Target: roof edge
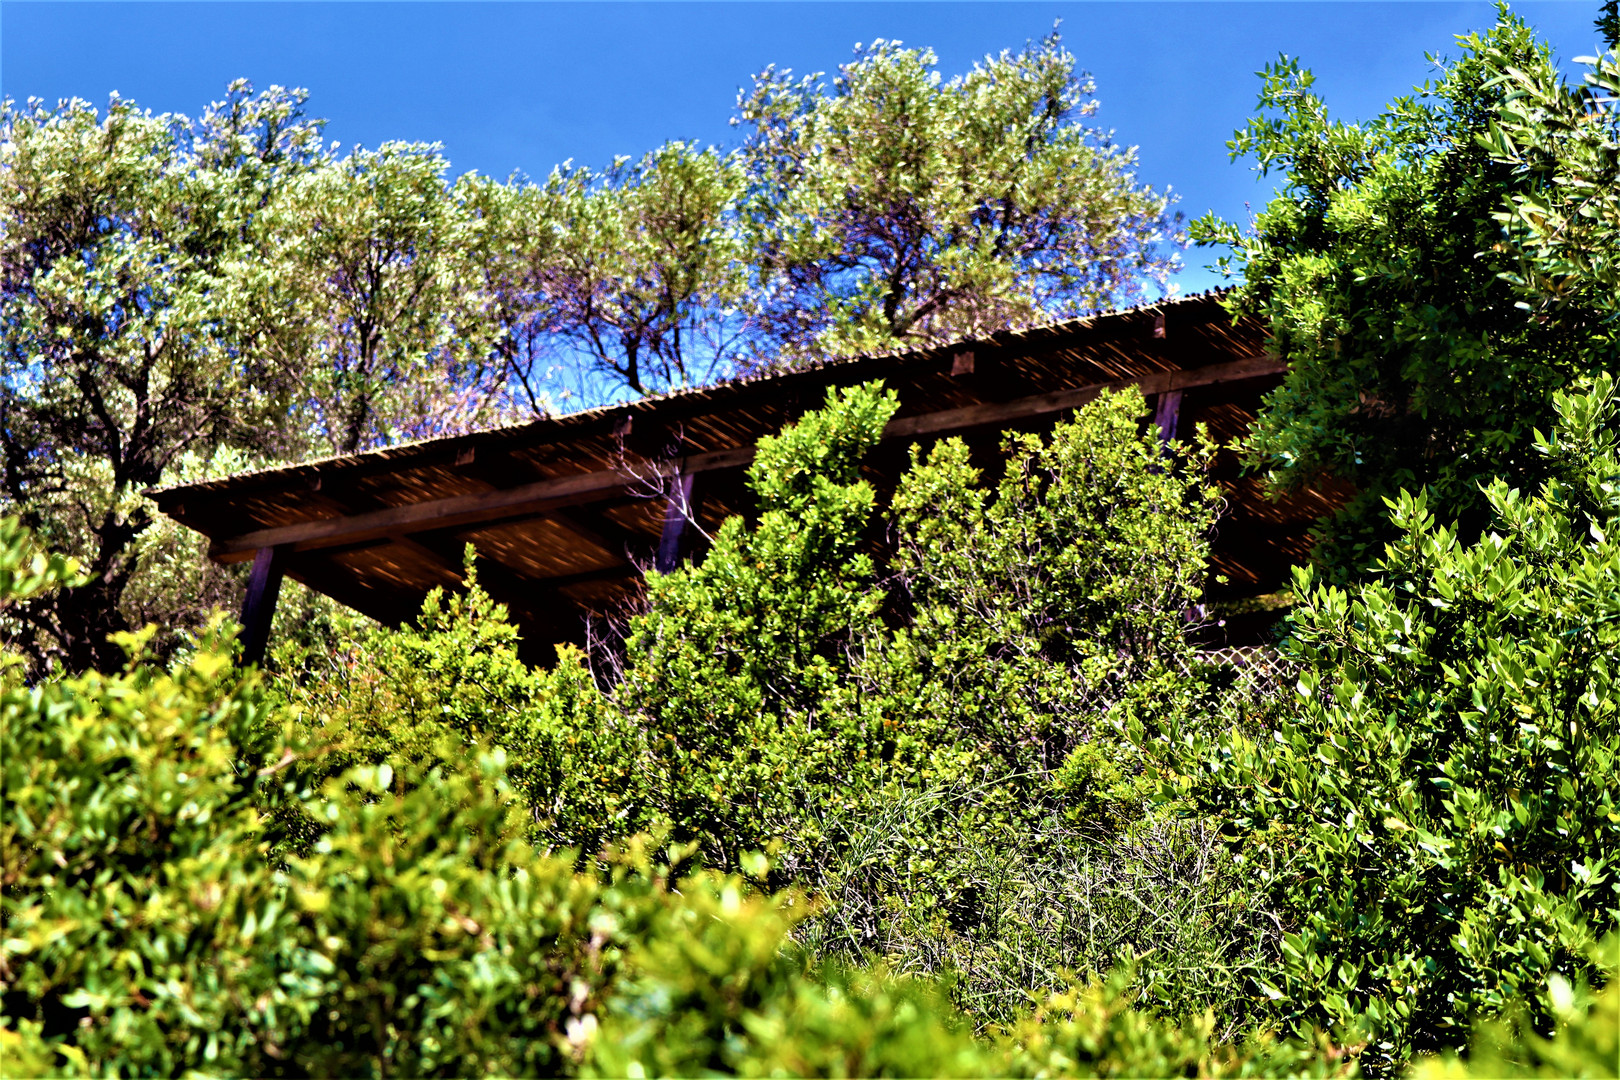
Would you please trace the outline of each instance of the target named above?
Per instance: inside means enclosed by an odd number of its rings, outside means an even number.
[[[163,510],[191,496],[210,493],[243,483],[311,479],[330,469],[341,469],[396,458],[409,458],[426,449],[445,452],[516,437],[540,427],[564,428],[612,420],[651,410],[665,403],[725,390],[782,381],[872,361],[924,360],[971,346],[1004,347],[1025,338],[1055,336],[1090,329],[1106,322],[1157,309],[1201,302],[1219,301],[1234,290],[1227,286],[1067,319],[1003,329],[986,336],[962,338],[923,347],[831,357],[789,369],[735,377],[704,386],[683,388],[638,399],[474,431],[409,440],[360,452],[328,456],[231,474],[217,479],[146,489],[142,494],[156,501]]]

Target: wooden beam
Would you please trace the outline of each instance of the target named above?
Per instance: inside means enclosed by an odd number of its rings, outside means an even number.
[[[363,584],[344,567],[322,560],[300,559],[295,556],[289,559],[285,576],[387,626],[398,626],[415,618],[419,612],[420,600],[407,594]]]
[[[571,532],[595,545],[611,556],[627,561],[645,556],[651,548],[652,537],[638,533],[624,527],[599,512],[587,518],[588,511],[565,509],[547,515],[548,519],[555,521]]]
[[[242,561],[263,547],[290,545],[295,552],[344,545],[369,539],[544,515],[559,508],[611,499],[648,480],[745,466],[754,458],[754,447],[743,447],[666,461],[648,461],[637,477],[620,470],[606,470],[538,481],[511,488],[444,498],[346,516],[279,526],[215,541],[209,554],[219,562]],[[946,434],[1047,416],[1083,406],[1105,391],[1135,385],[1146,395],[1244,380],[1281,373],[1286,365],[1268,356],[1259,355],[1191,370],[1173,370],[1033,396],[1003,403],[988,403],[895,419],[883,431],[884,440]]]
[[[544,480],[512,488],[427,501],[347,516],[323,519],[270,528],[216,541],[209,552],[219,562],[243,561],[263,546],[287,544],[299,551],[350,544],[367,539],[488,522],[495,519],[540,516],[552,509],[610,498],[647,479],[666,478],[685,470],[701,471],[745,465],[753,458],[753,447],[694,455],[681,461],[645,463],[643,477],[631,476],[620,470],[606,470]]]
[[[666,512],[655,563],[658,573],[669,573],[679,566],[684,550],[683,536],[695,514],[693,498],[695,474],[688,472],[671,479],[669,495],[666,500]]]
[[[1182,400],[1182,391],[1178,389],[1166,391],[1158,395],[1155,412],[1155,424],[1158,430],[1161,443],[1168,443],[1176,439],[1178,432],[1180,411]]]
[[[1027,397],[1004,403],[988,403],[897,419],[889,423],[883,434],[884,439],[948,433],[1036,418],[1084,406],[1105,392],[1134,385],[1145,395],[1238,381],[1282,373],[1287,366],[1271,357],[1261,355],[1197,369],[1157,372],[1132,379],[1118,380]]]
[[[610,566],[544,579],[545,584],[557,591],[571,586],[624,579],[641,575],[644,568],[629,562],[614,566]]]
[[[642,554],[649,546],[652,538],[631,531],[600,515],[589,518],[578,508],[558,508],[547,513],[545,518],[559,524],[612,557],[628,559],[631,552]],[[525,483],[539,482],[546,478],[530,462],[509,453],[498,459],[474,459],[466,464],[457,464],[461,472],[498,489],[510,484],[517,473]],[[431,546],[454,531],[467,531],[430,529],[415,535]],[[617,433],[622,437],[631,431],[631,417],[624,416]],[[475,527],[482,528],[494,523],[481,523]]]
[[[243,657],[244,665],[257,665],[262,663],[266,654],[270,631],[284,573],[288,549],[283,546],[266,546],[255,553],[253,566],[241,614]]]

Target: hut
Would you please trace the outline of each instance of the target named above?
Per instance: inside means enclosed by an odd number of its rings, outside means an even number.
[[[464,545],[475,545],[480,585],[508,607],[532,657],[543,660],[550,644],[583,639],[588,619],[631,601],[647,568],[669,569],[697,551],[722,520],[751,507],[743,476],[758,440],[822,404],[828,388],[880,380],[898,393],[900,406],[865,469],[881,494],[896,485],[915,443],[959,435],[987,470],[996,469],[1003,432],[1045,430],[1107,389],[1134,385],[1146,396],[1160,436],[1167,439],[1205,423],[1224,448],[1215,468],[1227,504],[1214,536],[1209,599],[1224,602],[1268,594],[1285,584],[1290,567],[1308,557],[1310,525],[1342,502],[1344,491],[1322,487],[1275,499],[1242,470],[1231,445],[1249,428],[1263,397],[1285,374],[1256,321],[1232,319],[1215,293],[1201,295],[912,351],[860,356],[469,434],[433,439],[150,492],[162,512],[208,537],[213,560],[254,562],[242,623],[249,658],[262,656],[280,582],[285,575],[389,625],[413,618],[429,589],[461,583]]]

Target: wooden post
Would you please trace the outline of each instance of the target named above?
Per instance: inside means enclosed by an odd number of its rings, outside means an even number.
[[[695,474],[687,471],[671,479],[671,488],[666,508],[666,513],[655,563],[658,573],[669,573],[679,566],[687,540],[687,527],[690,523],[690,516],[695,514],[693,499]]]
[[[266,654],[272,621],[284,572],[289,546],[261,547],[256,553],[241,616],[242,631],[243,661],[245,665],[261,665]]]
[[[1161,444],[1167,444],[1176,438],[1182,397],[1182,390],[1169,390],[1159,394],[1155,414],[1155,423],[1159,431]]]

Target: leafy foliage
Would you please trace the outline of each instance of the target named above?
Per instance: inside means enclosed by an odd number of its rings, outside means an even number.
[[[1522,302],[1540,317],[1567,318],[1571,311],[1606,313],[1607,327],[1600,323],[1589,328],[1595,339],[1615,349],[1614,318],[1620,307],[1620,179],[1620,119],[1613,108],[1620,91],[1620,51],[1588,59],[1580,88],[1573,90],[1547,68],[1519,69],[1497,49],[1487,54],[1500,71],[1506,97],[1489,134],[1481,139],[1496,161],[1511,166],[1519,189],[1493,217],[1504,226],[1520,263],[1507,277],[1519,290]]]
[[[500,754],[465,743],[441,763],[359,765],[315,790],[300,780],[300,769],[327,751],[300,739],[250,673],[232,667],[229,636],[214,634],[167,670],[152,666],[133,637],[126,670],[6,687],[0,695],[0,754],[7,796],[0,835],[5,993],[0,1043],[9,1075],[191,1072],[224,1075],[610,1075],[705,1071],[1049,1075],[1056,1068],[1107,1075],[1136,1072],[1151,1061],[1239,1063],[1243,1055],[1212,1049],[1208,1026],[1164,1026],[1135,1014],[1117,986],[1082,1017],[1062,998],[1068,1019],[1054,1030],[1036,1025],[1001,1043],[975,1041],[935,984],[810,963],[785,937],[806,909],[799,895],[755,896],[742,879],[687,872],[672,890],[670,869],[637,837],[602,872],[576,873],[569,858],[538,857],[507,829],[513,798]],[[297,802],[322,830],[305,854],[281,855],[270,809]],[[1264,1051],[1245,1074],[1294,1072],[1305,1054]],[[452,635],[488,614],[475,605],[435,624]],[[467,699],[465,680],[438,681],[447,699]],[[20,552],[32,541],[18,533],[6,547]]]
[[[168,677],[143,670],[57,685],[37,709],[26,692],[9,695],[7,706],[6,951],[8,1016],[26,1021],[59,1056],[55,1069],[173,1073],[196,1067],[227,1074],[555,1073],[581,1050],[580,1017],[595,1005],[589,987],[612,977],[620,932],[633,933],[647,907],[668,900],[648,875],[629,885],[575,876],[566,860],[538,861],[503,834],[509,801],[495,757],[481,756],[470,770],[416,774],[398,795],[389,765],[354,770],[322,795],[292,791],[325,826],[315,851],[279,866],[265,858],[269,839],[254,798],[299,752],[263,735],[251,684],[234,684],[224,653],[206,652]],[[262,766],[264,748],[284,755]]]
[[[464,430],[502,418],[507,396],[500,369],[490,370],[495,335],[477,261],[480,221],[450,189],[444,175],[449,165],[435,146],[389,142],[374,150],[357,148],[339,160],[332,155],[277,190],[254,221],[257,242],[233,263],[227,298],[257,355],[275,358],[305,379],[288,418],[293,429],[307,432],[315,447],[330,453],[351,453],[407,438]]]
[[[1239,980],[1226,974],[1262,954],[1269,932],[1204,832],[1144,818],[1148,763],[1123,732],[1183,724],[1210,704],[1198,693],[1182,628],[1203,576],[1215,494],[1201,478],[1211,450],[1172,451],[1142,433],[1140,394],[1108,395],[1047,440],[1011,439],[1006,479],[987,489],[956,440],[917,457],[889,513],[901,550],[887,578],[865,546],[879,514],[859,465],[894,409],[894,398],[873,385],[829,395],[827,406],[761,443],[749,480],[760,501],[757,519],[727,521],[701,563],[649,579],[647,612],[633,621],[618,680],[601,689],[569,658],[553,671],[542,726],[565,759],[555,797],[536,809],[543,843],[592,851],[638,831],[668,829],[707,865],[755,874],[773,889],[798,884],[831,901],[797,932],[818,954],[856,960],[878,951],[906,970],[959,969],[955,998],[983,1020],[1018,1015],[1031,988],[1060,988],[1065,968],[1103,970],[1140,949],[1170,950],[1154,992],[1167,1001],[1227,1004]],[[1076,882],[1091,882],[1098,899],[1076,899]],[[1015,928],[1026,918],[1046,927],[1028,935]]]
[[[1281,193],[1258,218],[1252,236],[1206,216],[1193,229],[1197,239],[1231,243],[1243,274],[1234,307],[1267,320],[1277,352],[1291,365],[1284,385],[1271,395],[1249,443],[1251,461],[1285,486],[1329,474],[1354,483],[1358,494],[1324,533],[1330,543],[1317,551],[1323,563],[1352,575],[1376,560],[1390,534],[1382,502],[1402,490],[1426,489],[1434,513],[1474,538],[1491,518],[1480,487],[1498,475],[1534,486],[1542,476],[1531,433],[1551,425],[1553,394],[1581,376],[1616,367],[1617,338],[1601,324],[1615,290],[1562,290],[1553,306],[1526,300],[1513,279],[1524,277],[1521,256],[1497,224],[1511,202],[1530,211],[1553,191],[1557,168],[1508,162],[1490,148],[1505,129],[1518,131],[1529,149],[1554,142],[1573,168],[1582,168],[1574,149],[1603,131],[1605,109],[1567,94],[1545,46],[1522,21],[1507,14],[1488,34],[1461,38],[1462,58],[1442,67],[1442,77],[1362,126],[1331,121],[1307,71],[1287,57],[1266,69],[1258,116],[1230,143],[1234,156],[1252,155],[1263,173],[1280,169],[1286,177]],[[1539,86],[1559,114],[1587,112],[1570,133],[1554,123],[1531,135],[1551,114],[1524,97],[1519,84]],[[1615,235],[1592,221],[1578,232],[1598,252],[1613,252]]]
[[[1620,1068],[1620,983],[1620,938],[1608,937],[1593,960],[1607,973],[1608,986],[1594,994],[1589,986],[1554,975],[1544,989],[1544,1011],[1556,1020],[1557,1028],[1550,1038],[1538,1034],[1522,1015],[1481,1025],[1475,1032],[1466,1061],[1449,1054],[1419,1062],[1411,1074],[1415,1080],[1462,1080],[1469,1077],[1535,1078],[1612,1077]]]
[[[1292,641],[1305,668],[1292,712],[1269,731],[1231,733],[1197,743],[1185,783],[1217,818],[1242,862],[1271,893],[1288,925],[1282,968],[1268,990],[1290,1015],[1367,1031],[1369,1061],[1390,1069],[1413,1051],[1458,1044],[1473,1019],[1525,1002],[1550,978],[1590,973],[1585,957],[1594,941],[1620,922],[1619,712],[1612,664],[1620,649],[1620,549],[1610,537],[1620,519],[1614,385],[1605,375],[1582,394],[1558,394],[1559,427],[1539,444],[1554,477],[1532,498],[1497,481],[1486,494],[1497,516],[1491,533],[1472,545],[1436,523],[1422,496],[1401,495],[1392,512],[1401,533],[1370,583],[1351,591],[1316,584],[1301,570]],[[1528,1005],[1539,1028],[1553,1019]]]
[[[1325,1077],[1354,1075],[1354,1060],[1322,1038],[1312,1042],[1277,1040],[1263,1033],[1237,1043],[1217,1037],[1212,1015],[1190,1016],[1178,1025],[1164,1023],[1136,1009],[1127,968],[1107,980],[1080,986],[1049,999],[1015,1029],[1011,1075],[1115,1077],[1177,1076],[1221,1077],[1234,1076],[1302,1076]]]
[[[265,190],[312,166],[319,149],[319,126],[302,118],[303,96],[275,89],[256,96],[240,82],[194,124],[183,117],[150,115],[115,97],[104,116],[78,100],[50,110],[37,103],[0,106],[0,326],[0,416],[0,502],[52,546],[78,556],[90,578],[87,586],[28,609],[18,644],[38,663],[53,657],[73,669],[118,665],[122,655],[107,635],[131,628],[119,601],[136,568],[132,548],[152,517],[139,492],[159,482],[187,451],[246,445],[262,449],[283,446],[279,425],[297,374],[244,353],[229,327],[231,313],[216,302],[224,276]]]
[[[915,614],[909,632],[900,639],[918,699],[910,710],[948,730],[972,733],[994,748],[1000,772],[1052,775],[1083,745],[1095,753],[1092,737],[1106,721],[1156,707],[1192,655],[1185,634],[1188,614],[1202,592],[1219,493],[1200,479],[1214,452],[1205,434],[1189,453],[1166,448],[1140,431],[1144,400],[1132,390],[1090,405],[1073,424],[1059,425],[1047,442],[1030,435],[1008,437],[1008,466],[991,497],[960,440],[948,440],[915,461],[895,497],[893,513],[901,540],[897,566]],[[1076,781],[1096,768],[1075,757],[1070,772]]]
[[[22,527],[17,517],[0,518],[0,612],[65,585],[80,586],[85,582],[75,560],[46,550],[36,542],[31,532]]]
[[[780,341],[790,354],[837,355],[980,335],[1004,326],[1088,312],[1137,297],[1143,278],[1165,286],[1176,242],[1167,197],[1135,184],[1133,151],[1112,147],[1107,136],[1080,123],[1096,109],[1092,85],[1054,34],[1018,52],[987,57],[969,73],[941,83],[935,54],[879,39],[842,67],[829,89],[818,73],[797,79],[768,67],[740,97],[735,122],[751,129],[741,153],[751,189],[743,208],[746,234],[759,269],[761,290],[756,302],[770,341]]]
[[[513,374],[531,393],[543,365],[565,366],[572,353],[586,365],[570,389],[589,400],[622,388],[641,395],[709,382],[728,371],[741,327],[733,312],[743,302],[745,256],[733,219],[742,178],[733,160],[714,149],[672,141],[634,161],[619,159],[602,171],[565,165],[555,169],[543,184],[501,184],[468,176],[458,186],[483,214],[490,251],[485,258],[505,335],[499,347],[510,359]]]

